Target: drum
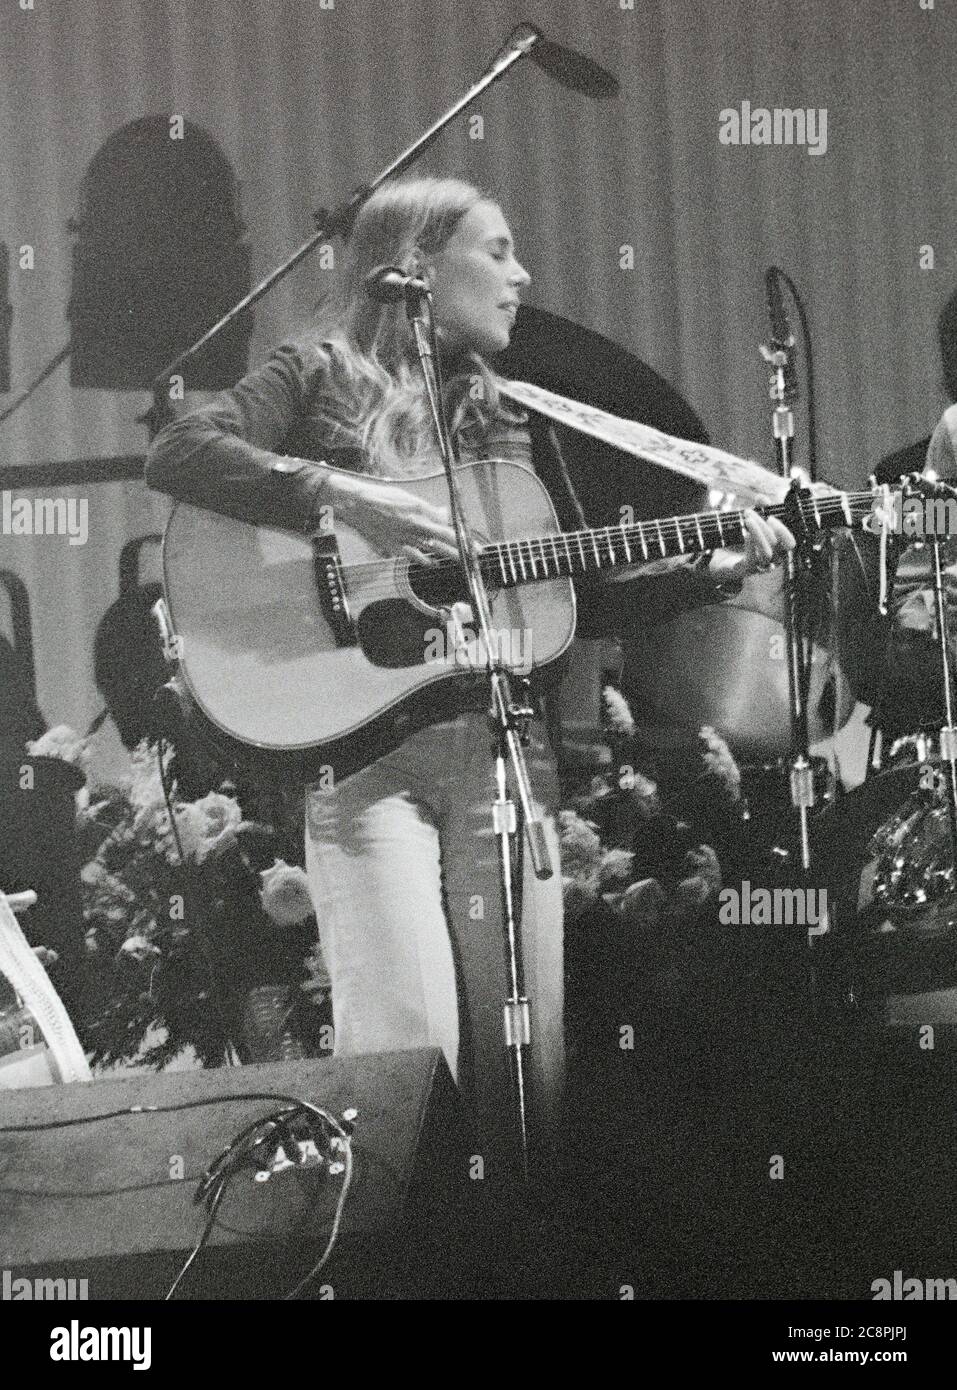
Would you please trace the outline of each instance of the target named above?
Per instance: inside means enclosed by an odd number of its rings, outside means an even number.
[[[693,730],[710,724],[726,739],[739,763],[761,764],[788,756],[791,745],[790,703],[782,593],[782,569],[748,578],[740,595],[730,601],[698,607],[636,634],[625,646],[623,684],[638,722]],[[878,614],[861,561],[858,539],[839,535],[816,561],[811,595],[816,612],[811,625],[814,638],[808,706],[809,738],[813,744],[832,735],[848,721],[856,703],[858,671],[874,645]]]
[[[897,564],[894,586],[894,620],[883,646],[883,660],[873,669],[872,678],[860,697],[873,708],[872,720],[883,732],[885,743],[922,730],[940,728],[944,709],[942,676],[934,610],[932,549],[926,545],[914,545],[903,551]],[[955,638],[957,634],[957,609],[955,588],[957,548],[953,541],[944,546],[946,592],[950,611],[950,662],[952,678],[957,672],[955,664]]]
[[[827,889],[831,931],[822,943],[824,964],[850,1003],[884,1003],[887,1023],[938,1019],[957,1029],[957,882],[952,857],[948,807],[938,764],[910,764],[875,776],[823,813],[814,826],[813,849],[814,879]]]

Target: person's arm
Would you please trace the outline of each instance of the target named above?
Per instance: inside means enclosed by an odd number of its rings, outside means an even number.
[[[637,627],[642,629],[704,604],[722,603],[740,592],[745,577],[762,569],[795,543],[781,523],[758,518],[752,513],[747,518],[748,540],[737,550],[719,549],[704,555],[671,557],[575,580],[579,605],[579,634],[590,638],[617,635]],[[599,460],[603,453],[569,431],[558,432],[552,422],[530,411],[529,424],[536,470],[552,494],[563,530],[588,529],[583,505],[570,475],[566,454],[574,461],[576,449],[581,451],[579,466],[591,467],[593,452]],[[708,504],[706,488],[685,484],[678,504],[667,487],[658,514],[697,511]]]
[[[957,405],[951,405],[943,414],[932,435],[928,449],[925,468],[933,470],[939,479],[957,480]]]
[[[318,462],[284,457],[276,452],[302,413],[308,377],[302,348],[286,343],[274,351],[265,363],[209,404],[193,410],[165,427],[151,444],[146,463],[146,483],[185,502],[210,509],[245,522],[307,532],[315,525],[319,506],[334,499],[335,481],[331,469]]]
[[[626,635],[646,629],[702,606],[722,603],[737,596],[749,571],[745,557],[731,551],[716,551],[709,555],[656,562],[618,576],[611,573],[591,582],[587,587],[579,586],[581,635],[596,636]]]
[[[307,413],[306,395],[324,362],[317,354],[313,369],[304,358],[305,350],[291,343],[276,349],[267,361],[205,407],[198,408],[161,430],[147,455],[146,478],[149,485],[178,499],[253,524],[304,532],[316,530],[330,516],[321,509],[332,507],[332,519],[341,518],[362,532],[386,554],[402,554],[423,561],[457,558],[458,552],[447,513],[412,492],[382,483],[377,478],[276,452]]]

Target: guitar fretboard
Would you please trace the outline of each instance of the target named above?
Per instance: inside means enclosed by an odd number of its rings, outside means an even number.
[[[635,565],[671,557],[698,554],[718,548],[739,546],[748,539],[744,510],[706,512],[503,542],[484,547],[480,558],[489,580],[497,585],[508,586],[551,578],[571,577],[613,567]],[[797,505],[802,528],[812,531],[842,526],[851,527],[874,509],[874,494],[870,492],[836,494],[819,497],[810,494],[799,499],[755,509],[764,517],[777,517],[793,527]]]

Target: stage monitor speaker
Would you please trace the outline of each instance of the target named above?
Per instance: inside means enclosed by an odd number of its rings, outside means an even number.
[[[336,1243],[328,1263],[303,1298],[475,1297],[487,1283],[482,1266],[483,1234],[493,1228],[489,1193],[477,1176],[458,1095],[440,1051],[420,1050],[343,1059],[311,1060],[172,1074],[143,1073],[128,1078],[21,1091],[3,1096],[0,1117],[0,1266],[15,1279],[86,1279],[89,1299],[161,1300],[201,1235],[207,1213],[192,1201],[200,1176],[238,1132],[279,1104],[242,1099],[242,1092],[281,1093],[310,1101],[339,1117],[350,1106],[358,1111],[353,1139],[354,1173]],[[209,1242],[186,1274],[174,1296],[185,1299],[282,1298],[315,1263],[327,1243],[342,1178],[319,1168],[286,1168],[259,1182],[250,1166],[232,1179]],[[176,1107],[206,1099],[209,1105],[139,1113],[91,1123],[65,1124],[131,1106]],[[12,1134],[3,1127],[51,1123],[64,1127]]]

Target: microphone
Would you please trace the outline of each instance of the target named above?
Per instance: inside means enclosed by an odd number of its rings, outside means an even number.
[[[591,59],[572,49],[545,38],[537,27],[525,22],[517,27],[496,59],[493,67],[510,53],[517,51],[528,57],[547,74],[568,88],[593,98],[603,100],[618,95],[619,83],[612,74]]]
[[[790,327],[782,293],[781,282],[784,275],[778,266],[770,266],[765,273],[766,306],[771,328],[770,354],[783,353],[783,364],[781,368],[785,390],[790,401],[797,399],[798,385],[794,349],[796,341]]]
[[[366,291],[372,299],[384,304],[395,303],[407,298],[411,295],[420,296],[428,293],[428,286],[424,280],[395,266],[378,266],[365,277],[364,285]]]
[[[527,55],[545,72],[566,87],[596,99],[605,100],[617,95],[619,91],[619,84],[612,74],[588,57],[560,44],[541,38]]]
[[[765,273],[765,286],[767,310],[771,327],[771,349],[788,351],[794,346],[795,340],[791,332],[781,291],[780,272],[778,267],[770,266]]]

